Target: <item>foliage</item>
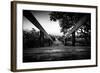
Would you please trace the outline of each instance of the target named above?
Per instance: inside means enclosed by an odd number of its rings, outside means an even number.
[[[50,15],[50,19],[51,21],[55,21],[59,20],[60,25],[61,29],[61,33],[62,31],[65,35],[66,32],[63,30],[68,29],[70,28],[77,23],[77,20],[78,22],[81,17],[82,19],[82,17],[87,15],[88,19],[89,19],[90,19],[90,15],[89,14],[81,13],[70,13],[66,12],[68,13],[64,12],[51,12]],[[89,28],[87,25],[86,30]],[[89,20],[86,21],[90,23]],[[90,24],[89,23],[89,25],[90,25]]]
[[[91,30],[91,14],[87,13],[78,13],[64,12],[51,12],[50,15],[50,20],[53,21],[57,21],[58,19],[59,23],[59,24],[61,28],[61,32],[63,32],[63,34],[66,34],[68,30],[74,26],[75,24],[76,26],[76,24],[82,17],[87,16],[87,20],[86,21],[81,28],[78,29],[82,31],[80,31],[81,37],[84,37],[85,39],[85,41],[86,39],[89,44],[90,42],[90,40],[91,36],[90,38]],[[74,47],[75,44],[75,32],[73,32],[72,35],[72,43]]]
[[[24,29],[23,34],[23,47],[26,48],[30,48],[39,46],[38,41],[39,43],[39,32],[34,30],[34,29],[30,31],[25,31]]]

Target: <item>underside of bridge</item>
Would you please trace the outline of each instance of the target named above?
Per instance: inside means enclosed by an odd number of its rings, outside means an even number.
[[[49,42],[53,42],[53,40],[50,36],[41,25],[32,13],[32,12],[28,10],[24,10],[23,12],[23,16],[24,16],[34,25],[40,30],[40,36],[41,34],[40,38],[41,42],[39,42],[43,45],[42,39],[43,41],[44,37],[45,36],[51,41]],[[86,22],[87,18],[87,16],[83,16],[73,27],[72,29],[67,32],[68,33],[64,35],[66,36],[62,39],[64,39],[64,45],[67,41],[67,38],[72,34],[74,36],[75,36],[75,31],[76,31]],[[75,37],[74,37],[72,39],[74,42],[71,44],[74,45],[76,44],[72,44],[76,42],[75,41]]]
[[[23,12],[23,16],[24,16],[34,25],[40,30],[40,46],[43,46],[43,40],[45,35],[47,39],[48,38],[50,41],[49,42],[50,46],[52,41],[53,42],[52,38],[50,36],[41,25],[35,17],[31,12],[32,11],[24,10]]]
[[[86,22],[87,18],[87,16],[82,17],[75,25],[74,25],[72,29],[67,32],[67,35],[66,33],[64,39],[64,43],[68,42],[67,41],[67,39],[72,33],[72,36],[74,36],[72,39],[73,41],[72,45],[75,46],[75,30],[76,31]],[[65,45],[66,45],[67,44],[65,44]]]

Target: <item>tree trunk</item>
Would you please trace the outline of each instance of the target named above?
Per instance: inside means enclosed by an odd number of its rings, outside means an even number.
[[[75,32],[73,32],[72,35],[72,46],[75,46]]]

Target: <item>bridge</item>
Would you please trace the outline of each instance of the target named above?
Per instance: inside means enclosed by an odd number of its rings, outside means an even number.
[[[53,40],[50,36],[41,25],[35,17],[31,12],[32,11],[24,10],[23,12],[23,16],[24,16],[34,25],[40,30],[40,43],[43,47],[43,42],[42,42],[44,38],[44,34],[46,37],[47,38],[50,40],[49,43],[53,42]]]

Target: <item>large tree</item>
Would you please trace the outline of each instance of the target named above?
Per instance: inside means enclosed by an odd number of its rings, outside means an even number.
[[[85,24],[89,24],[87,25],[83,25],[81,29],[83,30],[80,30],[85,32],[81,32],[84,33],[85,33],[89,31],[90,27],[90,14],[86,13],[88,14],[84,13],[78,13],[64,12],[51,12],[50,15],[50,19],[51,21],[55,21],[59,20],[60,23],[59,24],[61,28],[61,33],[62,31],[64,35],[65,34],[67,33],[67,29],[68,30],[74,26],[79,20],[81,18],[84,16],[87,16],[88,18],[88,19]],[[75,30],[72,34],[72,45],[75,46]],[[84,27],[85,28],[83,28],[83,27]],[[84,30],[85,30],[86,31],[84,31]]]

